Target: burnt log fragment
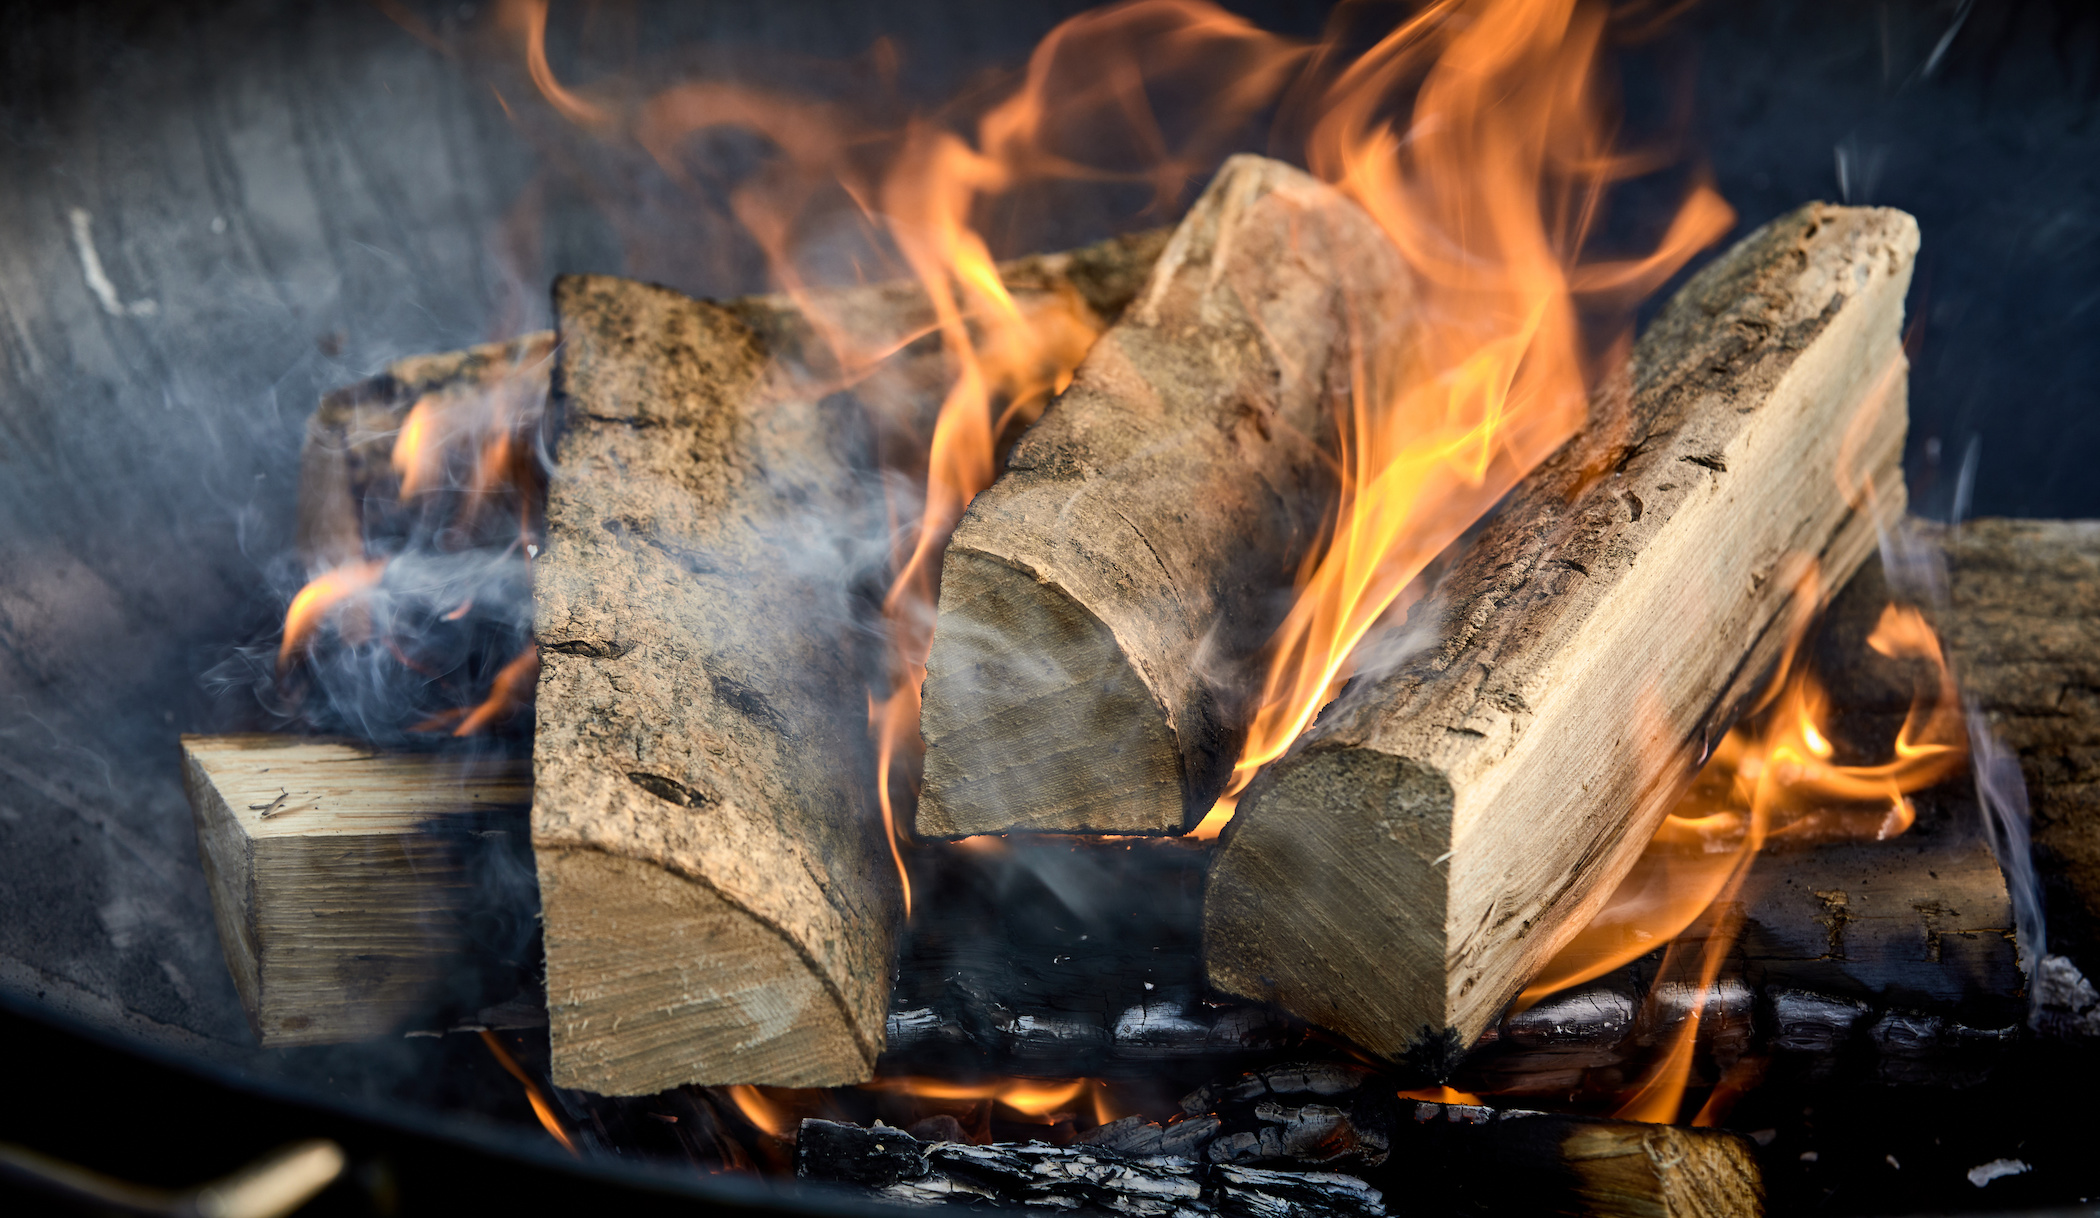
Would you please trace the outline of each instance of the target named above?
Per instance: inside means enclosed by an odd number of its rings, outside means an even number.
[[[806,1180],[856,1185],[885,1200],[922,1205],[965,1202],[1066,1210],[1091,1209],[1151,1218],[1209,1215],[1332,1215],[1336,1218],[1375,1218],[1385,1213],[1381,1194],[1359,1179],[1333,1173],[1295,1173],[1210,1165],[1191,1158],[1129,1154],[1099,1146],[1058,1147],[1039,1142],[978,1145],[948,1142],[923,1143],[901,1130],[879,1125],[871,1129],[809,1118],[801,1124],[796,1143],[796,1174]]]

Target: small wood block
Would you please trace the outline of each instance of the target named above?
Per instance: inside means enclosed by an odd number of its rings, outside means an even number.
[[[184,776],[226,960],[252,1024],[265,1047],[335,1043],[384,1035],[445,999],[477,971],[469,922],[488,877],[476,874],[505,843],[522,852],[531,796],[529,761],[434,754],[379,754],[345,741],[274,734],[182,737]],[[512,867],[528,886],[530,861],[520,858]]]

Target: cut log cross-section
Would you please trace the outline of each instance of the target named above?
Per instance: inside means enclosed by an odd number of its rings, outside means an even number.
[[[1351,342],[1377,343],[1411,316],[1411,282],[1396,250],[1361,207],[1302,172],[1258,157],[1230,160],[1174,234],[1139,299],[1093,348],[1068,389],[1014,450],[1004,476],[970,505],[947,548],[920,728],[928,750],[916,829],[931,837],[1019,831],[1175,833],[1204,815],[1227,782],[1246,726],[1238,692],[1257,684],[1250,669],[1288,603],[1291,575],[1315,539],[1333,494],[1332,408],[1345,382]]]
[[[536,563],[537,628],[544,665],[538,689],[533,827],[544,916],[553,1079],[560,1087],[638,1095],[688,1083],[823,1086],[864,1081],[881,1051],[901,885],[872,798],[867,677],[879,668],[855,575],[889,540],[870,414],[927,434],[942,396],[939,379],[899,385],[878,405],[833,392],[810,323],[778,298],[714,305],[662,288],[607,277],[563,277],[554,289],[561,347],[550,396],[558,471],[549,488],[546,553]],[[1160,243],[1146,235],[1001,267],[1024,310],[1057,299],[1111,316],[1131,295]],[[876,287],[840,294],[826,324],[909,335],[926,297],[907,288]],[[940,366],[919,344],[902,352],[903,380]]]
[[[1814,204],[1772,222],[1705,269],[1666,307],[1595,403],[1593,423],[1524,482],[1409,621],[1431,644],[1392,672],[1352,683],[1287,757],[1256,779],[1227,829],[1206,890],[1205,957],[1213,985],[1272,1002],[1386,1055],[1437,1065],[1473,1041],[1543,962],[1589,919],[1623,876],[1783,646],[1793,563],[1817,559],[1826,589],[1839,588],[1875,546],[1875,525],[1861,487],[1870,477],[1889,521],[1901,508],[1900,456],[1907,416],[1899,329],[1918,231],[1906,214]]]

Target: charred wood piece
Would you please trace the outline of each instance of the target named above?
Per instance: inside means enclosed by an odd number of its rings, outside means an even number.
[[[1596,396],[1591,424],[1524,481],[1409,620],[1432,645],[1391,672],[1354,681],[1287,755],[1254,780],[1222,838],[1206,892],[1205,955],[1218,989],[1276,1003],[1389,1058],[1443,1063],[1480,1035],[1541,965],[1594,916],[1781,651],[1792,558],[1815,557],[1832,592],[1873,552],[1876,533],[1859,487],[1870,478],[1886,511],[1900,507],[1905,405],[1901,310],[1918,238],[1915,221],[1899,212],[1814,204],[1769,224],[1703,270],[1660,312],[1621,373]]]
[[[1134,1155],[1098,1146],[1057,1147],[1042,1143],[976,1145],[920,1142],[903,1131],[879,1125],[872,1129],[813,1119],[803,1121],[796,1144],[796,1173],[802,1179],[857,1185],[884,1199],[914,1204],[974,1201],[1013,1206],[1062,1209],[1096,1209],[1151,1218],[1221,1214],[1247,1216],[1289,1214],[1341,1218],[1375,1218],[1385,1213],[1382,1195],[1359,1179],[1335,1173],[1263,1171],[1161,1155]]]

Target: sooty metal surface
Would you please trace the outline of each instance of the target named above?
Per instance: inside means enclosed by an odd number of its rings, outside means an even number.
[[[370,4],[20,6],[8,16],[0,70],[0,988],[47,1011],[343,1096],[474,1106],[466,1083],[432,1084],[446,1050],[424,1040],[269,1054],[253,1051],[215,936],[176,768],[175,734],[240,726],[238,707],[212,696],[202,677],[232,644],[262,630],[296,580],[289,552],[298,435],[319,393],[411,352],[452,348],[545,324],[544,286],[554,271],[621,272],[716,296],[763,287],[751,260],[684,240],[660,176],[587,180],[603,167],[562,161],[514,127],[487,71],[431,48]],[[1973,505],[1982,512],[2096,516],[2100,492],[2083,472],[2096,454],[2100,256],[2100,125],[2093,124],[2096,26],[2070,9],[1977,5],[1932,61],[1950,19],[1938,6],[1710,5],[1632,61],[1629,107],[1658,114],[1694,96],[1695,134],[1746,229],[1810,196],[1892,204],[1919,214],[1927,240],[1913,311],[1925,322],[1914,379],[1913,501],[1951,503],[1951,471],[1972,433],[1985,437]],[[748,54],[852,55],[886,32],[906,51],[916,91],[939,98],[985,63],[1015,63],[1054,21],[1080,5],[1042,3],[643,7],[639,42]],[[1149,219],[1107,206],[1071,209],[1055,239],[1066,245]],[[419,19],[446,36],[486,25],[472,5],[413,5]],[[1269,27],[1310,33],[1322,6],[1278,4],[1249,14]],[[568,45],[603,32],[556,21],[556,68],[575,67]],[[594,186],[637,200],[613,219],[592,204]]]

